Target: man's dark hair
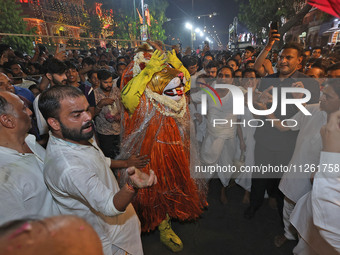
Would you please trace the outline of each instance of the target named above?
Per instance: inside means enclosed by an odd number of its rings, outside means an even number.
[[[39,71],[40,74],[42,67],[39,63],[34,63],[30,62],[27,64],[27,68],[30,66],[32,66]]]
[[[28,89],[32,91],[34,89],[38,89],[40,91],[39,87],[35,84],[33,84],[29,86]]]
[[[89,65],[95,65],[96,63],[95,59],[91,57],[85,57],[82,61],[82,65],[86,64]]]
[[[229,58],[226,63],[228,64],[229,61],[233,61],[237,64],[235,65],[238,65],[238,61],[234,58]]]
[[[247,50],[253,53],[255,52],[255,48],[251,46],[247,46],[245,49],[245,52]]]
[[[317,63],[321,63],[321,59],[315,58],[310,58],[306,64],[307,65],[311,65]]]
[[[217,61],[211,60],[213,61],[211,61],[207,64],[206,69],[217,68],[218,70],[219,65]]]
[[[90,80],[91,78],[94,73],[98,73],[98,71],[96,70],[91,70],[87,72],[87,75]]]
[[[44,65],[46,65],[45,75],[46,73],[55,74],[59,74],[59,75],[63,74],[67,70],[67,66],[62,62],[59,60],[55,58],[52,58],[45,61]]]
[[[11,106],[8,102],[4,97],[0,95],[0,115],[8,113],[11,107]]]
[[[107,65],[108,65],[108,61],[106,60],[100,60],[99,63],[100,66]]]
[[[123,62],[127,61],[125,56],[121,56],[117,57],[116,61],[117,63],[122,62]]]
[[[287,49],[293,49],[297,50],[298,54],[298,57],[302,56],[303,52],[303,48],[302,48],[301,44],[294,42],[289,42],[285,44],[284,45],[282,48],[282,50]]]
[[[323,48],[320,46],[316,46],[312,48],[312,51],[316,49],[320,49],[322,51]]]
[[[327,72],[336,70],[340,69],[340,62],[338,62],[332,65],[327,68]]]
[[[255,60],[249,60],[245,63],[245,67],[248,67],[246,66],[250,63],[255,63]]]
[[[106,53],[102,53],[101,55],[100,53],[99,59],[102,59],[100,58],[105,57],[107,60],[108,56]]]
[[[23,52],[17,50],[15,51],[14,52],[15,56],[22,59],[24,58],[24,56]]]
[[[208,56],[212,57],[212,61],[213,60],[215,59],[213,55],[209,52],[208,52],[204,55],[203,60],[204,63],[205,58]]]
[[[233,54],[232,57],[233,58],[235,58],[238,54],[241,58],[242,57],[242,53],[241,52],[237,52]]]
[[[326,72],[326,68],[322,63],[318,62],[317,62],[313,64],[312,63],[311,68],[317,68],[321,70],[322,70],[323,74],[323,76]]]
[[[75,63],[71,61],[66,61],[64,62],[67,67],[67,70],[72,69],[79,71],[78,70],[78,69]]]
[[[233,79],[235,77],[235,73],[233,69],[231,67],[227,66],[222,66],[222,67],[218,69],[217,73],[217,77],[218,76],[220,72],[224,69],[229,69],[231,72]]]
[[[22,69],[22,65],[17,61],[12,60],[12,61],[7,62],[4,64],[4,68],[6,68],[10,70],[11,70],[11,66],[15,65],[19,65]]]
[[[0,58],[2,56],[4,52],[11,48],[11,46],[7,44],[0,44]]]
[[[122,62],[118,62],[116,66],[116,70],[118,70],[118,67],[122,65],[124,65],[126,68],[127,64],[128,63]]]
[[[85,95],[83,93],[79,88],[67,85],[59,86],[61,85],[56,85],[44,91],[40,96],[38,103],[38,107],[46,121],[47,121],[48,118],[54,118],[59,120],[59,114],[61,106],[60,104],[61,100],[62,100],[66,98],[77,98]]]
[[[257,73],[254,69],[250,68],[246,68],[246,69],[242,71],[242,77],[244,77],[246,73],[254,73],[256,78],[258,77]]]
[[[242,75],[242,70],[241,69],[237,69],[236,71],[235,69],[235,76],[236,74],[236,73],[240,72]]]
[[[97,75],[99,80],[106,80],[110,78],[111,76],[112,78],[112,73],[109,71],[105,69],[99,69]]]
[[[185,56],[182,58],[182,62],[185,68],[189,68],[191,66],[195,66],[197,63],[198,65],[198,61],[196,57],[190,56]]]

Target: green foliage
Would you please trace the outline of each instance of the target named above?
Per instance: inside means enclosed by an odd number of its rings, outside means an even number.
[[[156,40],[165,41],[166,39],[165,31],[162,26],[163,26],[163,24],[166,20],[165,11],[168,6],[168,2],[164,0],[160,1],[161,0],[153,0],[149,1],[149,7],[151,19],[151,27],[148,27],[150,36],[152,40]]]
[[[91,33],[96,37],[98,38],[101,33],[103,24],[102,23],[102,22],[97,15],[89,15],[88,24],[90,34]]]
[[[139,18],[138,14],[134,8],[133,1],[119,0],[114,0],[111,5],[104,3],[104,7],[108,8],[112,8],[114,12],[114,37],[116,38],[130,40],[140,40],[140,25]],[[166,39],[165,32],[162,26],[166,19],[165,15],[165,11],[168,6],[168,2],[165,0],[150,0],[146,2],[149,6],[150,15],[151,27],[148,26],[148,31],[151,39],[164,41]],[[140,1],[135,0],[136,6],[141,14]],[[120,45],[125,45],[128,43],[120,43]]]
[[[262,31],[262,28],[268,28],[269,23],[272,21],[280,21],[282,17],[289,18],[293,17],[296,13],[293,7],[294,0],[236,0],[240,3],[239,16],[239,20],[246,25],[249,30],[257,35],[261,35]]]
[[[1,5],[0,13],[1,17],[0,22],[0,31],[3,33],[29,34],[34,34],[36,29],[30,30],[27,29],[26,22],[23,21],[21,6],[13,0],[0,0],[0,7]],[[30,37],[5,36],[1,40],[2,43],[10,44],[13,49],[29,53],[33,50],[32,42],[34,38]]]

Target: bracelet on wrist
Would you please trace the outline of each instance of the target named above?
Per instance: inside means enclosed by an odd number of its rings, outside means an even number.
[[[138,188],[134,186],[132,181],[129,179],[128,180],[126,183],[127,189],[134,192],[138,192]]]

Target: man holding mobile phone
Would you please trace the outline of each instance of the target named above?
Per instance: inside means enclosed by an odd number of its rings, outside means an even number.
[[[318,103],[320,94],[318,82],[310,78],[307,83],[306,81],[309,77],[298,71],[298,67],[302,60],[303,49],[300,44],[292,42],[284,45],[280,52],[277,67],[279,72],[267,76],[262,79],[258,90],[262,92],[271,87],[277,88],[280,96],[282,87],[290,87],[301,86],[307,89],[311,92],[311,98],[308,103]],[[265,125],[257,128],[254,136],[256,141],[255,152],[255,165],[287,166],[291,159],[296,144],[297,133],[292,131],[281,133],[276,130],[269,123],[265,123]],[[279,213],[282,220],[283,200],[283,194],[278,188],[281,176],[279,175],[270,178],[265,174],[253,173],[250,201],[250,205],[244,213],[245,218],[249,219],[254,217],[255,213],[263,203],[266,188],[270,196],[276,200]],[[279,120],[290,118],[296,114],[299,110],[293,105],[287,105],[287,114],[282,116],[280,105],[274,113]],[[276,30],[271,30],[269,36],[269,41],[261,54],[265,51],[269,51],[274,43],[280,39],[274,38],[279,36]]]

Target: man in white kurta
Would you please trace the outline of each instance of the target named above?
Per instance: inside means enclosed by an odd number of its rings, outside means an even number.
[[[236,148],[235,149],[236,143],[235,139],[236,135],[236,124],[232,124],[237,122],[237,115],[233,115],[233,100],[232,93],[222,88],[218,93],[220,94],[221,104],[217,99],[216,103],[209,97],[207,97],[207,131],[200,150],[201,160],[207,165],[216,166],[232,166]],[[233,171],[225,172],[218,171],[217,175],[221,181],[224,187],[228,186]],[[201,96],[204,92],[201,91],[191,96],[193,101],[196,102],[200,100]],[[215,120],[219,120],[218,124],[213,123]]]
[[[300,130],[297,140],[293,156],[290,163],[291,167],[291,173],[285,173],[279,185],[280,190],[284,193],[286,198],[284,202],[284,206],[283,210],[285,229],[285,237],[288,239],[295,239],[294,235],[289,226],[289,219],[295,204],[303,196],[311,190],[312,186],[310,181],[311,173],[318,170],[317,167],[319,162],[320,154],[322,147],[322,142],[320,134],[321,127],[327,123],[327,117],[332,113],[338,110],[340,106],[340,96],[337,91],[337,81],[331,81],[324,89],[320,104],[306,106],[306,108],[311,114],[310,116],[306,116],[301,112],[297,113],[292,119],[296,120],[296,127],[290,129]]]
[[[46,163],[44,171],[46,182],[54,197],[60,209],[62,214],[69,214],[76,215],[85,219],[91,224],[98,234],[103,244],[104,254],[111,254],[118,248],[126,251],[130,254],[142,254],[142,246],[140,236],[140,224],[137,216],[131,204],[127,207],[125,212],[121,212],[116,209],[112,203],[114,195],[119,191],[117,182],[110,168],[111,159],[106,158],[95,142],[91,140],[92,146],[79,145],[62,140],[57,138],[50,133],[50,138],[46,152]]]
[[[6,222],[13,220],[32,217],[46,217],[59,214],[59,211],[56,206],[49,191],[48,191],[43,178],[43,161],[45,153],[44,149],[37,143],[33,135],[28,135],[25,140],[25,141],[33,153],[20,153],[12,149],[0,146],[0,199],[1,203],[0,212],[0,225]]]
[[[62,214],[71,214],[81,217],[91,224],[100,237],[105,255],[119,254],[143,254],[140,236],[140,224],[137,216],[130,202],[136,194],[139,188],[145,188],[154,185],[157,181],[152,169],[149,176],[135,168],[129,168],[125,171],[128,175],[128,182],[120,189],[110,167],[114,166],[122,168],[130,165],[116,165],[117,161],[106,158],[93,139],[94,130],[88,102],[82,91],[72,86],[54,86],[42,93],[39,102],[39,108],[47,122],[51,131],[46,153],[44,172],[45,181],[59,207]]]
[[[340,227],[339,223],[340,205],[339,201],[340,159],[340,111],[332,114],[327,125],[322,128],[321,132],[323,143],[323,152],[321,152],[320,167],[314,178],[313,189],[299,200],[291,216],[291,223],[295,226],[301,237],[298,244],[294,249],[294,254],[304,255],[325,254],[330,255],[339,254],[340,250],[339,242],[340,238]]]
[[[10,221],[25,218],[35,218],[46,217],[59,214],[58,208],[53,201],[52,197],[44,182],[43,175],[43,160],[45,156],[45,151],[36,141],[34,136],[26,133],[30,128],[30,120],[29,115],[33,113],[28,109],[22,110],[23,103],[16,95],[6,92],[0,92],[0,99],[2,102],[0,108],[0,205],[0,225]],[[4,105],[4,98],[8,105],[7,110],[1,109]],[[20,151],[21,145],[25,147]],[[20,111],[20,115],[15,111]],[[9,122],[10,118],[14,118]]]

